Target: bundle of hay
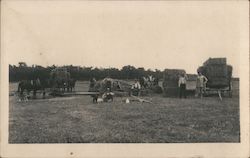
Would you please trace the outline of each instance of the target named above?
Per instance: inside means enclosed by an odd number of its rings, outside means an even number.
[[[51,78],[57,80],[69,80],[70,78],[70,73],[68,72],[67,71],[65,68],[57,68],[53,70],[52,69],[50,76],[51,74]]]
[[[210,58],[202,64],[204,65],[202,66],[213,65],[226,65],[227,63],[227,62],[226,58]]]
[[[109,78],[104,78],[103,80],[99,81],[96,82],[94,86],[95,87],[90,88],[89,91],[97,91],[102,93],[106,91],[107,91],[108,86],[109,87],[111,87],[111,91],[121,91],[126,92],[130,91],[131,85],[128,83],[124,81],[120,80],[113,79]]]
[[[203,66],[199,67],[197,71],[202,73],[202,74],[208,78],[207,87],[212,88],[223,88],[229,86],[230,82],[231,82],[232,72],[232,66],[226,64],[226,58],[210,58],[205,62],[204,62]]]
[[[178,86],[178,82],[180,75],[187,73],[184,71],[186,70],[178,69],[166,69],[164,70],[163,83],[163,89],[164,95],[168,97],[169,96],[178,96],[178,90],[179,92]]]
[[[120,90],[128,92],[129,91],[130,91],[132,85],[128,82],[121,80],[116,80],[116,83],[118,83],[113,85],[119,85],[117,86],[121,89]]]
[[[65,84],[68,84],[68,82],[70,79],[70,73],[66,71],[68,70],[65,68],[56,68],[52,70],[50,74],[50,81],[52,85],[53,88],[58,87],[56,88],[62,87],[60,88],[65,87]]]
[[[109,78],[106,78],[100,81],[97,81],[94,86],[89,88],[89,91],[98,92],[99,92],[103,93],[107,91],[107,88],[111,88],[112,91],[112,84],[113,80]]]

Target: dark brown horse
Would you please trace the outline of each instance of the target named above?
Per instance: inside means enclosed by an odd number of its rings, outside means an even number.
[[[38,90],[42,91],[43,97],[44,99],[45,97],[45,92],[46,94],[45,90],[46,88],[50,88],[50,84],[49,80],[43,80],[37,79],[35,80],[24,80],[20,82],[19,81],[18,88],[18,92],[22,97],[25,90],[26,92],[27,90],[28,95],[32,90],[33,92],[33,98],[36,98],[36,94]]]
[[[75,90],[75,86],[76,80],[71,78],[71,79],[68,80],[68,85],[67,90],[72,92],[73,90],[74,88]]]

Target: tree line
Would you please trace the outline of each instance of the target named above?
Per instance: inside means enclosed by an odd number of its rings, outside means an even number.
[[[148,69],[147,70],[142,67],[137,68],[133,66],[129,65],[124,66],[120,69],[114,68],[104,68],[90,67],[86,67],[69,65],[65,65],[60,67],[66,68],[69,73],[70,73],[71,77],[77,80],[89,80],[92,78],[96,78],[97,80],[102,79],[106,77],[109,77],[119,79],[135,79],[144,76],[152,75],[160,80],[163,76],[163,72],[157,69],[154,70]],[[50,76],[50,72],[54,69],[58,67],[54,65],[45,67],[39,65],[35,65],[29,66],[24,62],[19,62],[19,64],[17,65],[9,65],[9,81],[12,82],[17,82],[23,80],[27,80],[39,78],[42,79],[48,79]]]

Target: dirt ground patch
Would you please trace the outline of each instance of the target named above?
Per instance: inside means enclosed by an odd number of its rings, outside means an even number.
[[[153,104],[134,102],[127,104],[122,102],[122,98],[118,97],[111,103],[107,103],[93,104],[90,96],[79,96],[44,99],[30,100],[26,102],[19,102],[17,96],[10,96],[9,125],[9,142],[12,143],[174,143],[205,142],[240,142],[239,109],[239,97],[225,98],[221,101],[217,97],[200,99],[194,98],[183,99],[171,98],[165,98],[160,95],[144,97],[152,100]],[[84,90],[87,86],[87,82],[82,82],[77,85],[77,90]]]

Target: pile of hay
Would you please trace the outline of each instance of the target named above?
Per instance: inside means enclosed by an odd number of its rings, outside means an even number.
[[[66,68],[56,68],[52,70],[50,74],[50,81],[54,90],[55,91],[57,90],[55,89],[54,88],[65,88],[63,87],[68,86],[68,82],[71,79],[70,74],[67,70]],[[65,85],[66,83],[67,85]]]
[[[55,80],[69,80],[70,78],[70,73],[66,71],[68,70],[65,68],[56,68],[52,70],[50,74],[50,77]]]
[[[163,88],[164,96],[169,97],[177,97],[178,95],[179,90],[178,86],[178,82],[180,75],[187,73],[184,71],[186,70],[178,69],[166,69],[164,70],[163,83]]]
[[[209,58],[208,60],[204,62],[203,66],[199,67],[197,71],[202,73],[202,74],[208,78],[208,80],[207,87],[212,88],[223,88],[229,86],[232,76],[232,67],[231,65],[227,65],[226,58]]]
[[[210,58],[204,62],[203,65],[203,66],[214,65],[226,65],[227,63],[227,62],[226,58]]]
[[[126,91],[126,92],[130,91],[132,84],[126,81],[120,80],[116,80],[116,84],[113,85],[119,85],[119,86],[122,91]]]
[[[93,88],[90,88],[89,91],[97,91],[102,93],[106,91],[107,91],[108,86],[109,87],[111,87],[111,91],[121,91],[126,92],[130,91],[131,85],[125,81],[109,78],[103,78],[105,79],[96,82]]]

